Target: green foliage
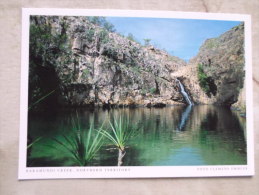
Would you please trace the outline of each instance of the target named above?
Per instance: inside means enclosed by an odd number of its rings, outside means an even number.
[[[50,102],[55,103],[57,97],[57,93],[52,93],[51,95],[45,96],[57,88],[59,84],[59,81],[56,75],[55,70],[57,59],[63,54],[69,55],[69,52],[67,48],[67,42],[66,30],[67,26],[63,21],[62,25],[62,29],[60,33],[56,33],[52,31],[52,27],[48,24],[43,24],[36,22],[39,18],[36,16],[32,16],[31,19],[30,29],[29,44],[29,106],[37,102],[34,107],[35,108],[39,107],[44,104],[51,106]],[[48,101],[42,101],[40,105],[38,99],[42,100],[42,97]],[[31,21],[35,21],[34,23]]]
[[[109,122],[111,130],[112,131],[102,130],[99,132],[106,137],[108,139],[117,147],[122,151],[124,151],[126,145],[130,138],[136,135],[138,128],[134,127],[136,126],[131,125],[128,119],[121,117],[120,116],[118,120],[115,119],[111,122],[110,120]]]
[[[107,21],[103,24],[103,27],[110,32],[115,32],[116,31],[114,25],[110,23]]]
[[[132,33],[129,33],[126,38],[130,40],[131,41],[138,43],[137,39],[134,37]]]
[[[88,69],[84,69],[83,72],[84,74],[88,75],[89,74],[89,70]]]
[[[151,39],[144,39],[144,46],[149,46],[151,41]]]
[[[107,31],[105,30],[101,30],[99,33],[99,38],[101,43],[104,44],[108,43],[109,41],[109,36]]]
[[[87,77],[89,74],[90,73],[88,69],[84,69],[82,72],[82,76],[83,78],[87,78]]]
[[[217,86],[216,86],[212,77],[207,76],[205,72],[204,71],[203,66],[202,64],[198,64],[198,76],[199,84],[208,97],[211,97],[211,94],[215,96],[217,92]]]
[[[43,138],[41,135],[40,137],[39,137],[33,141],[33,142],[28,145],[27,146],[27,151],[29,149]]]
[[[49,93],[40,98],[36,101],[30,104],[28,108],[28,110],[32,109],[34,106],[38,104],[49,96],[57,90],[54,90]]]
[[[88,42],[92,42],[95,34],[95,30],[93,29],[88,29],[86,32],[86,39]]]
[[[103,52],[103,56],[104,55],[108,57],[111,58],[116,61],[117,59],[117,52],[115,48],[111,47],[107,46],[109,47],[105,47]]]
[[[151,94],[155,94],[157,91],[157,89],[155,88],[151,88],[150,91]]]
[[[53,138],[53,139],[57,144],[58,148],[56,149],[67,152],[72,159],[74,160],[77,165],[81,166],[85,166],[89,164],[91,162],[95,155],[99,150],[102,145],[102,140],[103,136],[102,135],[99,131],[94,129],[93,124],[93,120],[91,123],[89,129],[81,129],[79,121],[77,117],[77,121],[72,120],[73,127],[72,128],[72,134],[68,135],[64,135],[60,138]]]
[[[141,71],[139,66],[134,66],[133,68],[132,66],[132,71],[139,74]]]
[[[62,81],[66,84],[72,83],[70,82],[73,80],[73,76],[75,76],[71,73],[67,73],[69,74],[65,74],[63,75],[64,81]]]
[[[208,76],[205,74],[203,68],[201,64],[198,64],[198,77],[199,83],[204,92],[208,95],[209,93],[209,87],[207,81]]]
[[[114,32],[116,31],[114,27],[114,25],[107,21],[105,17],[95,16],[88,16],[87,18],[91,23],[99,26],[104,28],[110,32]]]
[[[67,37],[65,33],[64,32],[59,34],[52,33],[50,25],[46,24],[39,25],[31,24],[30,27],[30,61],[31,65],[37,65],[38,63],[42,63],[45,65],[51,64],[55,58],[56,59],[60,54],[61,53],[66,52],[66,48],[65,45]],[[65,27],[67,25],[64,25],[64,29]]]
[[[141,89],[140,92],[140,94],[144,96],[145,95],[146,95],[148,91],[145,89]]]

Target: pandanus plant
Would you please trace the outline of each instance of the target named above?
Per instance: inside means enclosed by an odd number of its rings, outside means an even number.
[[[138,128],[135,127],[131,125],[130,124],[128,119],[121,117],[120,116],[118,120],[114,119],[113,119],[112,123],[110,120],[109,123],[111,131],[104,130],[100,130],[100,133],[110,140],[117,148],[118,150],[118,166],[121,166],[123,162],[122,160],[126,153],[125,149],[128,142],[131,137],[135,136]]]
[[[95,130],[93,124],[93,120],[91,123],[89,129],[81,129],[79,121],[76,124],[74,120],[72,120],[73,122],[72,134],[70,135],[62,135],[62,138],[58,139],[59,138],[53,138],[53,140],[67,152],[69,153],[77,165],[81,166],[85,166],[89,164],[91,162],[95,155],[99,150],[102,145],[102,137],[103,137],[99,130]]]
[[[28,165],[31,164],[32,160],[31,162],[31,151],[34,146],[35,145],[44,137],[42,136],[38,137],[33,140],[28,131],[27,144],[27,163]],[[33,103],[28,106],[28,111],[30,111],[33,107],[37,105],[42,101],[43,101],[57,90],[55,89],[51,91],[47,94],[43,96]]]

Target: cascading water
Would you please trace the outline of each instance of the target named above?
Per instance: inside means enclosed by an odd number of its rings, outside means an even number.
[[[184,97],[186,101],[189,105],[193,105],[193,104],[190,99],[187,93],[184,88],[184,87],[180,81],[181,80],[176,79],[176,81],[178,81],[181,91],[181,93]]]

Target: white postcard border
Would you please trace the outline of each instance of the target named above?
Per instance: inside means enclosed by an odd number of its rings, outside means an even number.
[[[31,8],[23,8],[22,13],[22,39],[21,62],[21,79],[20,114],[20,131],[19,154],[19,170],[18,179],[44,179],[67,178],[145,178],[178,177],[207,177],[230,176],[250,176],[254,175],[254,148],[253,125],[253,106],[252,63],[251,34],[251,15],[229,14],[200,13],[188,12],[156,11],[124,10],[68,9]],[[78,16],[105,16],[128,17],[142,17],[165,18],[194,19],[213,20],[236,21],[244,21],[245,25],[245,61],[246,77],[245,81],[246,89],[246,104],[247,124],[246,128],[247,134],[247,165],[207,166],[152,166],[108,167],[42,167],[38,168],[34,167],[26,167],[27,129],[28,91],[29,41],[29,19],[30,15],[55,15]]]

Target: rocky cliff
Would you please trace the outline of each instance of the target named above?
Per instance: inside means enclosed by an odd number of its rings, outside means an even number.
[[[135,106],[139,105],[152,106],[163,106],[169,104],[186,103],[180,91],[177,79],[183,83],[193,102],[197,104],[216,104],[231,105],[238,100],[239,92],[243,85],[244,70],[243,31],[244,26],[240,25],[223,34],[218,38],[206,40],[198,54],[188,65],[182,60],[152,46],[143,46],[133,40],[111,31],[89,21],[88,17],[38,16],[32,16],[30,30],[30,67],[29,90],[29,103],[33,103],[50,92],[54,91],[48,98],[47,105],[56,105],[79,106],[88,105],[111,106]]]
[[[184,61],[152,46],[143,46],[134,41],[89,22],[87,18],[79,17],[38,17],[36,16],[31,18],[31,27],[41,28],[48,27],[52,37],[58,37],[63,39],[59,46],[53,44],[53,48],[59,48],[59,54],[49,62],[50,66],[54,67],[53,72],[55,71],[60,91],[57,98],[58,104],[67,105],[116,105],[135,106],[133,105],[162,106],[168,104],[174,104],[184,102],[183,98],[179,92],[178,85],[175,80],[171,78],[170,74],[179,68],[186,65]],[[45,62],[40,64],[36,64],[44,70],[47,66]],[[31,43],[38,41],[31,39]]]
[[[225,105],[229,106],[238,101],[238,97],[243,86],[245,72],[244,67],[245,62],[244,59],[244,25],[242,24],[235,27],[218,37],[218,38],[207,39],[201,47],[197,56],[190,60],[188,66],[182,67],[171,75],[174,77],[180,77],[191,95],[194,102],[198,104],[210,104]],[[239,102],[240,105],[245,103],[239,98],[243,103]]]

